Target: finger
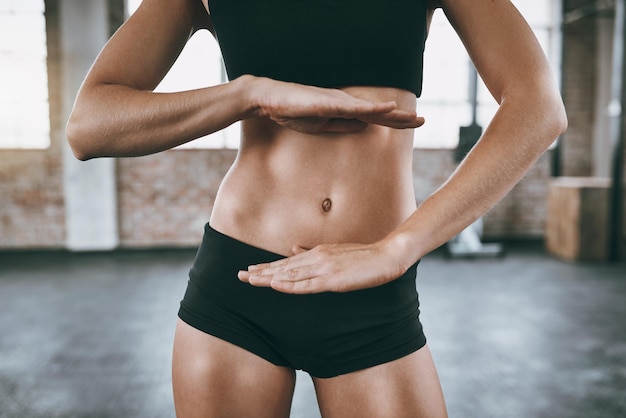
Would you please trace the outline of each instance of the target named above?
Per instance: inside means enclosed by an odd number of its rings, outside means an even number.
[[[405,128],[416,128],[422,126],[425,122],[424,118],[416,115],[415,112],[399,111],[395,111],[388,114],[382,115],[362,117],[361,120],[370,124],[373,124],[391,127],[400,129]]]
[[[247,267],[248,271],[257,271],[265,269],[272,267],[272,263],[260,263],[262,264],[250,265]],[[283,259],[278,261],[281,263],[288,263],[287,259]],[[274,264],[275,267],[278,264]],[[277,263],[279,262],[274,262]]]
[[[321,280],[317,277],[313,277],[308,279],[295,282],[289,281],[281,281],[275,280],[271,282],[271,286],[274,290],[285,293],[294,294],[306,294],[319,293],[324,290],[320,285]]]
[[[293,268],[298,268],[303,264],[301,263],[294,264],[291,258],[285,258],[274,262],[248,266],[246,270],[242,270],[238,272],[238,277],[244,281],[249,282],[251,276],[255,276],[254,280],[259,278],[256,276],[269,277],[271,279],[275,274],[283,272]]]
[[[315,277],[322,276],[328,273],[329,269],[327,265],[314,263],[315,264],[292,265],[288,268],[284,270],[269,273],[265,270],[263,276],[271,276],[271,281],[279,281],[292,282],[305,281]]]
[[[321,107],[315,116],[323,117],[353,119],[357,116],[377,115],[384,114],[394,111],[397,107],[396,101],[383,102],[377,103],[361,99],[354,98],[351,100],[345,100],[338,102],[327,102],[325,106]]]
[[[342,288],[342,282],[346,281],[339,275],[322,274],[295,281],[287,280],[272,280],[271,285],[272,289],[285,293],[294,294],[309,294],[325,292],[344,292],[349,289]]]
[[[243,270],[238,272],[238,277],[240,281],[244,282],[256,287],[270,287],[273,279],[274,279],[274,274],[265,274],[257,273]]]
[[[313,268],[309,267],[300,268],[296,267],[283,271],[269,273],[267,269],[257,272],[241,271],[237,274],[240,280],[256,287],[273,287],[274,284],[279,283],[309,281],[318,275]],[[303,287],[307,287],[305,284]]]
[[[263,287],[269,287],[271,282],[272,277],[271,273],[267,273],[268,269],[271,269],[270,263],[265,263],[257,265],[252,265],[248,266],[247,270],[242,270],[238,271],[237,276],[240,281],[256,286]]]
[[[389,101],[385,102],[367,102],[372,104],[373,105],[370,112],[373,113],[387,113],[397,109],[397,103],[394,101]]]
[[[397,111],[382,115],[358,115],[358,119],[329,118],[326,123],[320,131],[326,132],[347,133],[355,133],[363,130],[370,124],[385,126],[398,129],[416,128],[421,126],[425,123],[425,119],[416,115],[415,112]]]
[[[249,283],[249,279],[251,275],[250,271],[240,270],[237,275],[239,280],[246,283]]]
[[[270,275],[260,275],[252,273],[251,272],[247,280],[247,283],[253,286],[258,287],[271,287],[272,277],[274,276]]]

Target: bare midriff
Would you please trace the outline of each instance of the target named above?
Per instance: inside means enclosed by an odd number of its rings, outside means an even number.
[[[305,134],[283,127],[266,118],[256,118],[243,121],[241,146],[236,160],[221,184],[214,206],[210,223],[216,230],[246,243],[283,255],[291,255],[294,244],[308,249],[320,244],[339,243],[370,243],[382,239],[408,217],[416,209],[412,178],[413,129],[402,130],[369,124],[364,130],[351,134],[325,133],[317,135]],[[399,109],[415,110],[415,95],[407,91],[391,88],[351,87],[343,89],[354,96],[375,101],[396,100]]]

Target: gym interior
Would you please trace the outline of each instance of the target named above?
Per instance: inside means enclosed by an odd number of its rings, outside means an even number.
[[[220,183],[235,158],[238,132],[235,126],[189,145],[146,157],[76,161],[66,142],[65,125],[80,83],[102,46],[140,2],[129,0],[0,0],[0,86],[6,95],[0,94],[0,353],[0,418],[174,417],[170,371],[171,344],[178,306],[187,282],[187,276]],[[569,127],[512,191],[477,223],[421,261],[417,277],[422,321],[440,376],[451,418],[511,417],[608,418],[626,417],[626,219],[624,126],[626,19],[625,0],[519,0],[514,2],[532,24],[555,72],[568,114]],[[417,204],[442,184],[457,166],[469,125],[485,125],[495,106],[464,56],[445,52],[460,45],[438,10],[427,43],[427,60],[461,81],[445,91],[446,100],[431,99],[426,89],[417,109],[432,121],[416,133],[412,167]],[[199,70],[202,84],[225,82],[217,48],[207,33],[194,42],[214,52],[199,65],[180,69],[183,79],[193,79]],[[299,371],[292,410],[293,418],[320,417],[311,380]],[[437,85],[435,70],[424,69],[425,84]],[[431,88],[433,97],[447,87]]]

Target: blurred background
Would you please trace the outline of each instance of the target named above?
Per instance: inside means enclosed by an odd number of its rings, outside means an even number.
[[[65,142],[64,127],[82,78],[108,38],[138,6],[141,0],[0,0],[0,417],[173,417],[168,364],[175,313],[186,282],[186,276],[219,184],[234,159],[239,138],[237,125],[162,154],[134,159],[75,160]],[[515,0],[515,4],[530,23],[549,60],[562,92],[569,118],[569,128],[504,200],[485,216],[458,253],[444,247],[425,259],[418,274],[424,322],[453,417],[626,417],[626,296],[624,162],[624,7],[624,0]],[[435,190],[454,170],[463,126],[487,125],[497,106],[480,80],[474,89],[473,69],[463,48],[441,11],[436,12],[426,48],[423,95],[418,102],[418,111],[428,122],[415,133],[413,174],[418,203]],[[218,46],[208,31],[196,33],[158,90],[169,91],[202,87],[226,81]],[[309,378],[299,374],[292,417],[319,417]]]

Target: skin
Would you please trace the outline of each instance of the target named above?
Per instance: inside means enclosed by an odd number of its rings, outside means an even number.
[[[479,72],[500,107],[485,133],[451,177],[417,208],[414,200],[411,167],[413,129],[425,122],[415,114],[416,98],[411,92],[390,88],[357,86],[340,89],[324,89],[245,75],[224,85],[177,93],[152,93],[192,33],[201,28],[212,30],[206,2],[195,0],[146,0],[104,48],[83,83],[67,127],[67,137],[77,158],[139,156],[163,151],[242,120],[242,139],[238,157],[220,187],[210,221],[215,229],[242,241],[286,256],[278,262],[251,266],[238,277],[253,286],[268,286],[287,293],[341,292],[381,285],[397,278],[418,259],[447,241],[497,203],[519,180],[566,127],[565,111],[544,56],[528,25],[507,0],[442,0],[439,4],[462,39]],[[276,366],[236,346],[196,330],[178,320],[173,355],[174,398],[178,417],[288,417],[295,379],[293,370]],[[328,379],[313,379],[323,417],[446,417],[445,404],[428,345],[409,356],[371,368]],[[324,210],[328,198],[333,205]]]

